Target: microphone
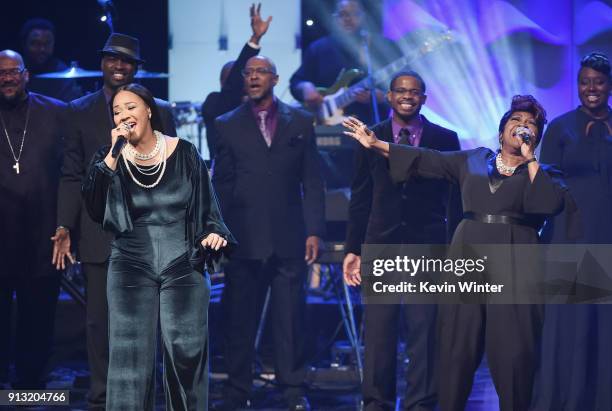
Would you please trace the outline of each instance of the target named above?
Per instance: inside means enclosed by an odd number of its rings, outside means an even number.
[[[126,137],[122,136],[119,136],[116,141],[112,149],[112,150],[111,154],[112,158],[117,158],[127,141]]]
[[[532,131],[528,128],[523,126],[519,126],[514,132],[514,135],[520,137],[524,143],[528,145],[531,144],[531,139],[533,135]]]

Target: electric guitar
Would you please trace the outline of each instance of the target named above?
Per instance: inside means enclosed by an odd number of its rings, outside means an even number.
[[[413,52],[398,59],[373,73],[372,76],[366,76],[361,80],[351,85],[352,82],[366,74],[357,69],[342,70],[335,82],[332,86],[325,88],[321,87],[317,88],[320,94],[324,96],[323,101],[317,112],[315,112],[317,125],[337,125],[341,123],[345,117],[344,114],[344,108],[356,101],[355,97],[358,91],[365,89],[371,89],[373,85],[379,84],[387,81],[396,73],[412,62],[423,56],[432,52],[443,44],[452,40],[450,32],[446,32],[433,39],[423,42],[422,46]]]

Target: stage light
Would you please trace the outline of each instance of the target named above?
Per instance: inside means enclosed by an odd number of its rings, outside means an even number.
[[[100,18],[101,23],[102,22],[106,22],[107,21],[107,17],[106,15],[102,15]]]
[[[314,20],[310,19],[308,19],[308,21],[307,19],[305,23],[306,25],[306,26],[310,27],[314,25]]]

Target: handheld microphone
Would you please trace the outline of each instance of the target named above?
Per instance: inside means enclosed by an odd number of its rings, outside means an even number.
[[[112,158],[117,158],[121,152],[122,149],[127,142],[127,138],[123,136],[119,136],[116,141],[112,149],[112,150],[111,154]]]
[[[533,135],[532,131],[529,128],[521,126],[515,130],[514,135],[520,137],[525,144],[530,145],[531,143],[531,139]]]

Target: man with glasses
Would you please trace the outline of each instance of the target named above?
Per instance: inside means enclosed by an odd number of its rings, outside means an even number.
[[[317,111],[323,102],[323,96],[316,87],[329,87],[334,84],[343,70],[358,69],[367,74],[368,65],[364,42],[367,42],[373,69],[379,68],[398,54],[396,49],[387,41],[380,36],[367,32],[365,28],[364,12],[362,7],[358,0],[337,0],[332,22],[329,26],[332,33],[315,41],[304,51],[302,58],[302,64],[290,79],[291,94],[311,110]],[[374,120],[370,90],[363,88],[358,88],[354,96],[355,102],[347,106],[343,113],[347,115],[355,115],[367,124],[372,124]],[[388,113],[388,107],[385,103],[383,90],[376,89],[376,100],[381,118],[385,118]]]
[[[216,91],[209,93],[202,105],[201,111],[206,127],[206,136],[211,161],[215,156],[216,139],[216,133],[214,122],[217,117],[234,109],[240,105],[244,100],[245,95],[242,74],[245,65],[249,58],[258,54],[261,48],[260,41],[263,36],[267,31],[273,16],[269,16],[265,21],[261,17],[261,2],[256,7],[254,3],[250,8],[250,17],[252,32],[250,39],[244,46],[239,55],[237,60],[228,62],[223,66],[220,75],[221,91]]]
[[[107,271],[112,235],[91,219],[82,201],[81,187],[84,174],[93,156],[99,148],[111,143],[111,129],[115,128],[109,103],[114,92],[118,87],[133,82],[139,64],[143,63],[140,54],[140,44],[138,39],[121,33],[112,33],[101,52],[101,68],[103,75],[103,87],[98,91],[73,101],[69,105],[68,133],[66,137],[66,149],[59,191],[58,224],[54,238],[54,262],[59,269],[63,269],[67,258],[72,261],[71,248],[71,233],[77,232],[79,240],[78,249],[83,271],[87,281],[87,345],[90,374],[90,387],[88,395],[88,409],[93,410],[104,410],[105,406],[108,363],[108,309],[106,295]],[[156,99],[163,126],[161,133],[172,136],[177,135],[170,105],[165,101]]]
[[[46,384],[44,372],[51,351],[55,314],[60,282],[59,272],[51,264],[52,249],[49,239],[55,229],[55,220],[63,143],[65,104],[58,100],[27,91],[29,75],[20,54],[11,50],[0,51],[0,232],[3,238],[0,253],[2,264],[0,271],[0,323],[4,329],[0,332],[0,382],[8,382],[11,325],[14,293],[17,301],[17,322],[14,349],[15,380],[11,386],[15,389],[44,389]]]
[[[223,216],[239,243],[225,269],[226,278],[223,299],[225,335],[225,361],[228,377],[224,391],[224,401],[215,408],[233,410],[245,407],[251,394],[255,336],[263,300],[269,286],[271,290],[271,322],[274,334],[276,382],[284,392],[290,410],[304,411],[310,408],[304,393],[305,366],[304,349],[304,320],[306,265],[314,262],[318,256],[320,239],[324,231],[324,196],[319,154],[316,148],[312,116],[279,101],[272,92],[279,79],[274,63],[266,57],[256,56],[248,60],[243,73],[248,101],[232,111],[218,118],[216,122],[218,136],[213,183],[219,198]]]
[[[417,177],[402,185],[396,185],[392,181],[386,159],[360,146],[355,151],[355,171],[352,184],[343,274],[347,285],[356,286],[361,282],[360,264],[361,244],[444,244],[448,242],[461,216],[458,188],[450,188],[448,182]],[[434,410],[437,400],[435,373],[436,341],[436,305],[394,305],[370,304],[365,306],[364,321],[364,339],[365,351],[363,391],[364,408],[368,411],[393,410],[396,402],[397,348],[400,320],[406,327],[406,354],[409,360],[406,372],[406,392],[402,409],[413,411]],[[441,151],[452,151],[461,149],[456,133],[428,121],[419,111],[427,99],[425,82],[415,71],[398,72],[391,81],[387,98],[392,108],[392,116],[372,128],[380,140],[429,148]]]

